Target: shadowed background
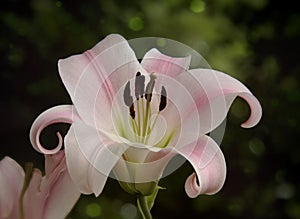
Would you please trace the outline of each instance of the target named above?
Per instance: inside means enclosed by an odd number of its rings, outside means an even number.
[[[30,127],[34,119],[43,111],[51,106],[72,103],[58,75],[57,60],[90,48],[110,33],[118,33],[129,39],[149,36],[170,38],[188,45],[199,52],[213,68],[228,73],[245,83],[260,101],[264,112],[263,117],[259,125],[249,130],[240,128],[240,124],[247,119],[249,112],[247,104],[238,98],[230,110],[224,139],[221,146],[226,158],[228,167],[227,179],[223,189],[214,196],[201,196],[195,199],[188,199],[183,188],[186,177],[192,172],[191,166],[186,164],[173,174],[161,181],[160,185],[167,188],[159,193],[152,213],[155,218],[300,218],[300,192],[299,187],[300,149],[298,141],[299,133],[299,109],[300,97],[299,76],[300,66],[298,58],[299,54],[300,16],[298,8],[289,1],[253,0],[171,0],[165,1],[135,0],[126,2],[122,0],[72,1],[33,0],[29,1],[13,0],[1,0],[0,19],[0,61],[1,65],[0,76],[1,81],[0,88],[1,138],[0,157],[9,156],[15,159],[22,165],[29,160],[36,166],[43,169],[43,156],[31,147],[28,136]],[[84,195],[67,218],[94,218],[119,219],[140,218],[135,207],[135,198],[123,192],[116,181],[109,179],[103,194],[98,198]],[[42,135],[42,142],[46,145],[57,145],[55,133],[57,129],[67,132],[68,125],[56,125],[46,129]]]

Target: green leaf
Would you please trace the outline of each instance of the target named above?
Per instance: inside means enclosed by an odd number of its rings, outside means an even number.
[[[166,189],[157,185],[152,194],[153,195],[147,196],[146,197],[147,204],[150,210],[151,210],[153,206],[157,195],[160,189]]]

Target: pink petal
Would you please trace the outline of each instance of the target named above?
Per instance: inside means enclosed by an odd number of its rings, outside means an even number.
[[[49,155],[45,156],[45,174],[47,177],[51,175],[60,164],[63,171],[65,168],[61,165],[65,163],[64,158],[65,160],[65,155],[64,151],[59,151],[59,152],[53,155]]]
[[[251,114],[248,120],[241,125],[248,128],[257,124],[261,118],[262,110],[258,101],[246,87],[242,83],[228,75],[217,71],[206,69],[193,69],[188,72],[184,72],[173,79],[168,79],[161,80],[166,86],[168,97],[174,104],[170,104],[162,114],[166,116],[166,120],[174,126],[176,126],[173,121],[178,121],[181,128],[180,136],[187,136],[187,134],[194,136],[193,139],[197,136],[197,133],[208,133],[215,129],[226,117],[230,107],[234,99],[239,96],[246,100],[251,109]],[[176,115],[177,110],[177,119],[169,115]],[[176,89],[170,89],[176,85]],[[195,127],[198,123],[201,127]],[[174,79],[177,82],[172,82]]]
[[[171,77],[174,77],[186,70],[188,69],[190,64],[191,58],[190,56],[186,57],[176,58],[165,55],[161,53],[156,49],[152,49],[146,53],[141,63],[143,67],[148,73],[152,73],[153,72],[159,74],[163,74],[167,75]]]
[[[194,198],[201,194],[214,194],[218,192],[222,187],[224,183],[226,176],[226,165],[224,157],[218,145],[209,137],[204,135],[200,138],[193,144],[188,145],[180,149],[178,152],[188,160],[192,165],[196,173],[196,176],[194,173],[188,177],[185,184],[185,188],[186,192],[189,197]],[[199,184],[197,181],[198,178]]]
[[[45,154],[54,154],[58,152],[61,148],[62,146],[62,137],[58,131],[57,133],[58,141],[59,141],[57,146],[53,149],[50,150],[43,147],[40,142],[39,138],[41,133],[43,129],[52,124],[57,123],[71,123],[77,119],[78,119],[78,116],[73,107],[74,106],[68,105],[63,105],[59,106],[56,106],[49,109],[45,111],[37,117],[33,124],[32,125],[30,132],[30,140],[34,148],[38,151]]]
[[[58,218],[65,218],[77,201],[79,199],[80,193],[75,185],[71,179],[67,170],[66,165],[64,151],[61,151],[54,155],[46,155],[45,158],[46,172],[46,176],[42,177],[41,172],[37,169],[34,170],[33,174],[23,200],[24,208],[25,218],[39,219],[41,218],[45,219]]]
[[[78,55],[74,55],[70,57],[63,59],[59,60],[58,64],[59,72],[63,82],[67,89],[72,99],[74,98],[77,85],[81,79],[82,76],[86,70],[86,69],[94,60],[97,56],[104,52],[106,53],[110,50],[111,53],[117,53],[117,50],[122,48],[125,44],[126,40],[120,35],[116,34],[111,34],[101,41],[91,49],[82,54]],[[95,70],[94,74],[89,74],[96,79],[102,75],[97,71],[98,66],[95,66]],[[108,66],[110,73],[114,67],[110,61],[108,60],[108,64],[113,66]],[[116,64],[120,61],[118,60],[110,60],[116,62]],[[107,57],[109,59],[112,57]]]
[[[19,164],[9,157],[5,157],[4,159],[0,161],[0,214],[0,218],[5,218],[12,219],[19,218],[19,200],[24,180],[24,172],[22,168]]]
[[[52,167],[50,171],[48,168],[49,173],[51,171],[51,175],[48,174],[49,186],[52,190],[49,190],[49,197],[46,204],[44,213],[45,215],[45,219],[60,218],[64,218],[71,210],[79,198],[80,197],[80,193],[78,189],[71,179],[71,178],[67,170],[66,165],[65,156],[63,151],[61,151],[57,154],[53,155],[46,155],[46,166]],[[51,179],[53,176],[53,180]]]
[[[137,71],[142,71],[141,67],[136,58],[135,54],[125,39],[119,35],[114,34],[108,36],[91,49],[82,54],[73,56],[59,61],[59,69],[60,75],[81,118],[88,124],[108,130],[112,129],[111,106],[116,94],[127,82],[129,80],[134,77]]]
[[[177,148],[188,144],[192,142],[196,141],[201,133],[201,129],[200,117],[198,113],[194,98],[195,94],[189,90],[189,81],[193,81],[193,77],[187,72],[181,74],[176,77],[170,77],[166,75],[158,75],[156,81],[157,88],[164,86],[167,92],[167,104],[165,109],[161,112],[158,119],[165,122],[157,123],[153,131],[157,131],[157,136],[154,137],[160,137],[159,134],[164,133],[164,138],[156,145],[159,147],[166,147],[165,142],[171,137],[168,146],[176,147]],[[185,75],[184,79],[181,75]],[[189,118],[191,122],[187,122]]]
[[[127,148],[124,144],[117,144],[110,141],[106,142],[107,138],[103,138],[99,131],[92,127],[81,123],[73,123],[65,139],[65,147],[67,159],[67,164],[70,175],[82,193],[88,194],[93,193],[97,196],[102,192],[108,176],[119,159]]]
[[[215,96],[215,97],[224,95],[226,101],[227,111],[228,111],[233,100],[238,96],[244,99],[249,104],[251,111],[250,116],[247,121],[242,124],[242,127],[247,128],[253,127],[260,121],[262,114],[262,110],[261,106],[259,102],[256,98],[249,90],[246,86],[236,79],[224,73],[218,71],[205,69],[195,69],[190,71],[193,76],[199,81],[203,81],[207,82],[202,84],[205,90],[210,92],[212,97]],[[211,86],[217,82],[218,86]]]
[[[34,169],[33,173],[26,191],[24,195],[23,202],[23,204],[24,214],[26,218],[30,218],[34,219],[43,218],[43,214],[45,202],[47,197],[43,194],[43,190],[41,188],[42,178],[42,174],[40,170],[38,169]]]

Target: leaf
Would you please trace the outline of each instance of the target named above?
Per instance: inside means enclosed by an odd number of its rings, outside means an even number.
[[[151,210],[153,206],[157,195],[159,190],[162,189],[166,189],[157,185],[152,194],[153,195],[147,196],[146,195],[147,204],[149,208],[149,210]]]

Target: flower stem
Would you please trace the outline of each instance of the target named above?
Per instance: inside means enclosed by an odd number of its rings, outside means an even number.
[[[143,218],[144,219],[152,219],[152,218],[149,207],[148,206],[147,200],[145,196],[140,195],[139,194],[137,198],[138,206],[139,210]]]

